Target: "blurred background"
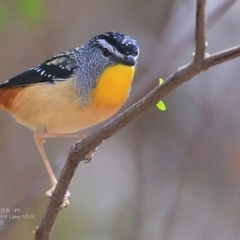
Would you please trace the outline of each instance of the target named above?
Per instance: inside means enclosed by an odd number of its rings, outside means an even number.
[[[231,240],[240,239],[240,113],[239,108],[240,96],[239,91],[240,59],[236,59],[210,69],[181,86],[164,99],[168,111],[161,112],[155,106],[100,146],[92,161],[88,164],[80,164],[71,185],[70,207],[61,211],[54,228],[51,239],[120,240],[156,240],[203,240]],[[137,39],[141,50],[138,67],[130,96],[122,111],[141,98],[154,87],[158,85],[158,77],[166,78],[178,68],[190,62],[194,51],[195,1],[189,0],[117,0],[113,1],[107,0],[98,1],[88,0],[28,0],[16,1],[0,0],[0,82],[42,62],[54,54],[83,44],[92,37],[100,33],[111,30],[123,32]],[[47,206],[49,200],[43,195],[51,186],[40,156],[33,140],[33,133],[15,122],[13,118],[4,112],[0,112],[0,208],[16,209],[18,215],[32,214],[35,218],[30,220],[11,220],[0,217],[3,223],[0,227],[0,239],[9,240],[25,240],[34,238],[32,232],[40,222]],[[208,27],[208,52],[213,53],[239,44],[240,2],[231,0],[209,0],[207,5]],[[69,151],[71,139],[48,139],[45,145],[46,152],[58,177]],[[104,124],[84,131],[87,135],[93,133]]]

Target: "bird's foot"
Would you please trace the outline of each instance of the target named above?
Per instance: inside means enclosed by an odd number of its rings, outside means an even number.
[[[83,161],[84,159],[85,163],[89,163],[92,159],[95,152],[97,151],[98,147],[96,147],[96,148],[92,150],[85,155]],[[74,151],[76,151],[77,144],[78,144],[84,139],[79,139],[81,140],[78,140],[74,143],[71,144],[71,149]]]
[[[71,195],[69,191],[68,190],[64,196],[63,201],[62,199],[62,204],[60,206],[61,209],[68,207],[70,204],[69,200],[68,199],[69,196]],[[53,187],[45,193],[46,196],[50,198],[52,197],[55,190],[55,186]]]
[[[85,163],[89,163],[92,159],[95,152],[97,151],[98,147],[93,150],[87,153],[84,158]]]

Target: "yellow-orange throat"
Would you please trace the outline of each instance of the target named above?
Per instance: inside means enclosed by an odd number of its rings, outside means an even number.
[[[119,107],[125,102],[128,97],[135,70],[135,67],[132,67],[120,64],[110,67],[103,71],[100,78],[97,80],[97,84],[95,89],[93,92],[93,98],[96,103],[99,104],[111,107],[115,107],[119,106]]]

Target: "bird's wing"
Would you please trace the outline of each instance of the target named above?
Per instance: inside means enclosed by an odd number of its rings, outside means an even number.
[[[35,84],[44,83],[54,83],[60,81],[64,81],[71,77],[76,71],[78,69],[78,65],[72,54],[66,54],[62,54],[56,55],[46,61],[40,65],[39,65],[24,72],[8,80],[4,83],[0,85],[0,88],[17,87]]]

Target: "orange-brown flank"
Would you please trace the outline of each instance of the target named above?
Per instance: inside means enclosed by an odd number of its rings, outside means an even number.
[[[134,73],[134,67],[132,67],[121,65],[117,65],[107,69],[102,73],[101,78],[97,80],[96,88],[92,92],[92,101],[89,105],[85,107],[81,104],[77,90],[74,89],[75,83],[74,79],[54,84],[37,84],[20,88],[12,88],[0,89],[0,108],[9,112],[15,117],[17,121],[35,131],[43,127],[47,130],[48,133],[59,133],[63,134],[76,132],[80,130],[97,124],[105,120],[117,112],[126,100],[129,93]]]

